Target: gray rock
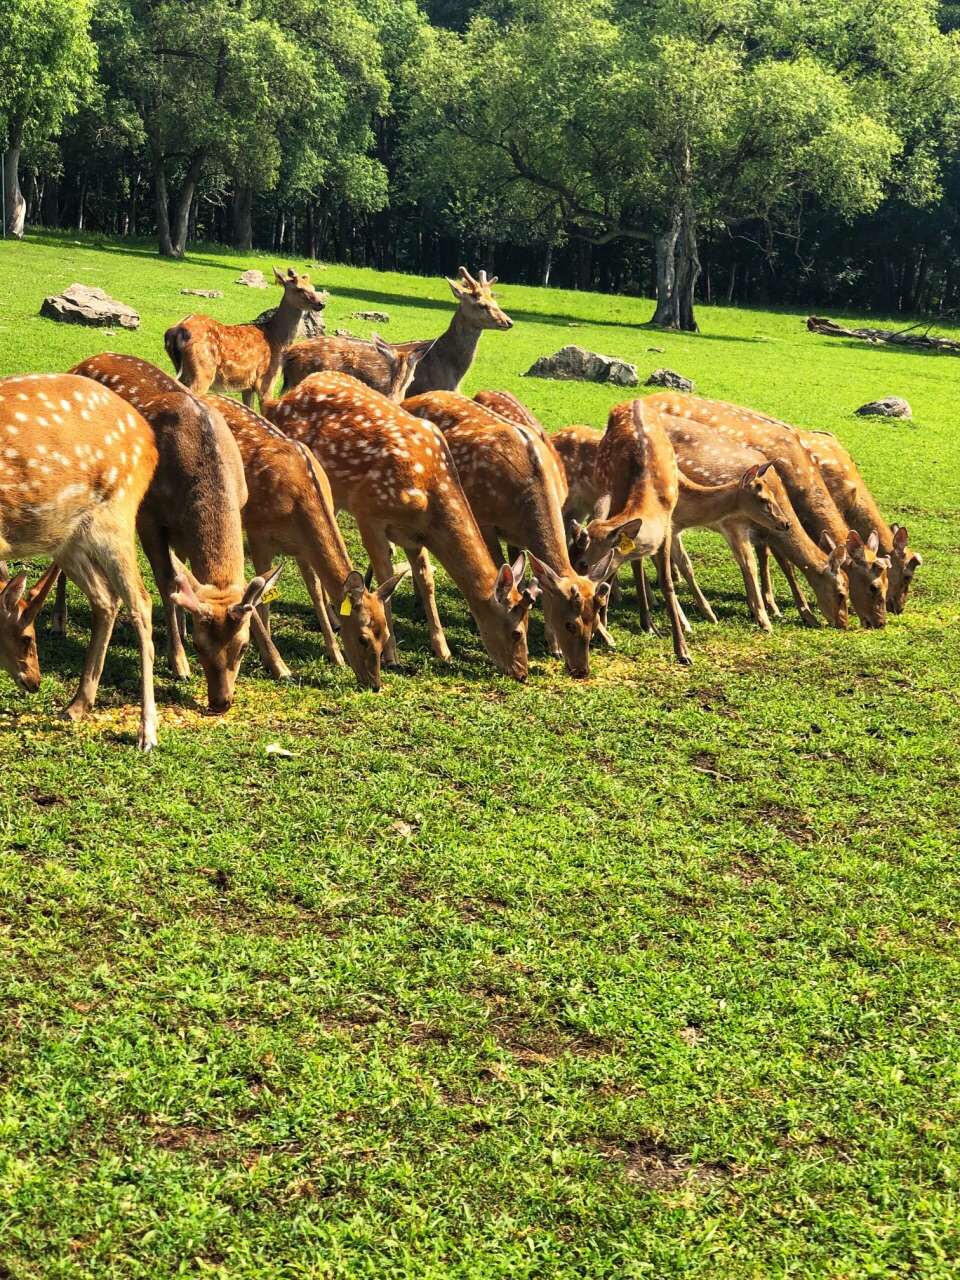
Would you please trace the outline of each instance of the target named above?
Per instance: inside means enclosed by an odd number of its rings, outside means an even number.
[[[662,387],[688,393],[693,393],[697,390],[694,382],[669,369],[662,368],[653,372],[647,380],[645,385]]]
[[[75,283],[58,296],[48,296],[41,305],[40,314],[53,320],[90,326],[117,326],[127,329],[137,329],[140,325],[140,316],[134,309],[111,298],[101,289]]]
[[[355,318],[373,322],[384,323],[389,323],[389,313],[378,311],[361,311],[352,313],[350,318]]]
[[[214,299],[223,298],[223,292],[218,290],[196,289],[188,289],[181,289],[181,295],[188,295]]]
[[[854,412],[859,416],[880,416],[904,419],[912,419],[912,408],[906,400],[896,397],[887,397],[864,404]]]
[[[325,323],[320,310],[302,313],[297,332],[297,338],[314,338],[326,335]],[[270,308],[258,315],[252,323],[257,324],[265,324],[276,314],[277,308]]]
[[[336,328],[334,336],[342,338],[355,338],[356,336],[353,332],[345,328]]]
[[[636,367],[618,358],[597,354],[576,345],[567,345],[552,356],[539,358],[524,376],[566,380],[578,380],[627,386],[636,386],[639,380]]]
[[[269,285],[262,271],[255,269],[250,269],[243,272],[241,276],[235,283],[246,287],[267,289]]]

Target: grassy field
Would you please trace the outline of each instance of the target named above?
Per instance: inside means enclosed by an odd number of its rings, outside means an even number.
[[[516,329],[485,336],[466,388],[509,387],[552,428],[582,420],[600,426],[622,391],[520,378],[535,358],[569,342],[694,377],[701,391],[838,433],[852,450],[889,519],[906,523],[924,561],[906,611],[883,631],[809,632],[789,613],[768,638],[749,625],[736,567],[714,534],[688,538],[722,625],[694,622],[692,669],[673,663],[669,640],[640,634],[630,591],[613,619],[618,652],[595,654],[592,680],[575,684],[543,653],[541,621],[531,624],[531,680],[517,687],[487,665],[465,608],[441,574],[437,596],[457,660],[445,670],[432,659],[407,586],[393,598],[407,675],[389,674],[378,698],[325,664],[305,592],[288,568],[274,612],[275,638],[301,684],[277,689],[250,654],[228,717],[203,716],[201,680],[177,688],[158,659],[161,749],[146,759],[134,752],[136,658],[131,628],[121,624],[108,658],[98,712],[78,730],[55,719],[79,672],[89,614],[75,593],[68,639],[41,636],[42,692],[29,700],[0,674],[0,1276],[26,1280],[56,1277],[589,1277],[948,1276],[960,1271],[960,954],[957,853],[960,487],[960,362],[808,336],[798,314],[700,308],[700,337],[648,330],[650,302],[503,285],[499,289]],[[270,262],[203,251],[184,263],[158,262],[151,248],[35,237],[0,247],[0,373],[62,369],[109,346],[164,363],[162,329],[192,309],[182,287],[224,289],[204,310],[237,322],[277,299],[232,285],[242,267]],[[351,311],[386,308],[389,340],[438,334],[452,309],[445,283],[332,266],[316,278],[331,291],[327,325],[370,331]],[[98,284],[142,312],[141,331],[112,337],[39,319],[41,298],[75,281]],[[911,400],[913,423],[852,418],[856,405],[888,393]]]

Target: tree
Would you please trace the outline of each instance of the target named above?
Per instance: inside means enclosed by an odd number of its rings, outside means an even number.
[[[40,141],[58,132],[65,117],[75,111],[91,84],[97,57],[90,35],[90,0],[0,0],[0,117],[7,135],[4,157],[6,233],[19,239],[24,234],[25,204],[19,185],[20,154],[26,134]]]

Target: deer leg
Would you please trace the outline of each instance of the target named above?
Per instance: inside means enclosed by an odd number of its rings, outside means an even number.
[[[357,519],[357,524],[360,536],[374,570],[378,583],[384,583],[393,573],[393,566],[391,556],[391,546],[382,527],[364,523]],[[389,633],[382,655],[382,661],[385,666],[398,666],[398,660],[394,625],[390,600],[383,602]]]
[[[66,635],[68,610],[66,594],[66,577],[62,572],[56,584],[56,591],[53,609],[51,616],[51,634],[62,636]],[[0,578],[5,578],[2,565],[0,565]]]
[[[799,585],[793,565],[778,551],[774,549],[773,553],[791,589],[791,593],[801,618],[805,626],[819,629],[822,624],[810,607]]]
[[[773,630],[763,601],[752,544],[744,528],[739,525],[721,526],[721,531],[741,569],[749,609],[753,617],[765,633]]]
[[[250,388],[241,391],[242,401],[245,406],[251,409],[255,409],[255,404],[256,388]],[[265,397],[261,395],[261,404]]]
[[[120,604],[119,594],[115,593],[100,567],[79,551],[75,556],[70,556],[66,570],[90,600],[92,613],[91,637],[85,657],[77,693],[62,713],[63,717],[77,721],[83,719],[94,705],[103,669],[106,654]]]
[[[344,666],[344,659],[332,625],[328,609],[326,596],[321,582],[311,564],[304,558],[298,558],[297,563],[313,604],[323,638],[326,655],[331,663],[338,666]]]
[[[175,571],[166,539],[155,528],[145,525],[138,528],[141,543],[150,564],[163,606],[166,625],[168,662],[177,681],[190,681],[190,669],[184,649],[175,605],[171,597],[176,588]]]
[[[676,597],[676,592],[674,587],[674,596],[676,603],[677,614],[683,631],[688,634],[692,634],[692,627]],[[670,554],[664,563],[668,566],[671,586],[674,586],[674,579],[672,564],[672,548]],[[662,585],[662,568],[658,560],[654,559],[654,563],[658,580]]]
[[[650,635],[657,636],[659,632],[652,619],[650,603],[648,595],[648,584],[643,569],[643,559],[639,558],[631,561],[631,567],[634,579],[642,629]]]
[[[271,639],[258,613],[255,609],[250,617],[250,634],[257,648],[263,663],[268,672],[274,680],[288,682],[293,681],[293,674],[282,658]]]
[[[678,662],[684,665],[689,665],[693,662],[684,637],[684,624],[686,620],[679,607],[675,594],[670,561],[671,537],[668,530],[663,542],[655,554],[654,561],[657,567],[659,580],[670,622],[675,656]]]
[[[718,620],[712,608],[702,592],[696,580],[692,563],[680,537],[678,535],[672,545],[672,559],[675,567],[679,569],[686,581],[693,597],[698,611],[710,622],[716,624]]]
[[[452,658],[443,630],[436,604],[433,571],[426,550],[422,548],[407,548],[407,554],[413,577],[420,587],[432,647],[436,657],[443,662],[449,662]]]
[[[136,635],[140,658],[141,676],[141,716],[137,744],[140,750],[151,751],[157,744],[158,720],[154,695],[154,648],[152,636],[152,600],[142,580],[132,548],[103,565],[112,587],[128,611]]]
[[[769,616],[781,619],[782,615],[776,602],[772,582],[770,564],[770,547],[765,538],[754,539],[754,547],[759,567],[759,573],[762,596]]]

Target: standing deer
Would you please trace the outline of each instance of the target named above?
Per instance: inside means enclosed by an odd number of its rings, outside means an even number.
[[[252,407],[255,393],[262,402],[270,396],[279,371],[282,354],[294,343],[302,312],[323,308],[328,295],[313,288],[307,274],[299,275],[290,267],[286,277],[274,267],[276,282],[284,289],[283,298],[273,317],[265,323],[226,325],[204,314],[192,314],[165,332],[164,345],[179,380],[195,394],[203,394],[212,388],[218,392],[241,392],[245,404]]]
[[[877,544],[873,549],[889,560],[886,597],[887,608],[896,615],[903,612],[909,588],[917,568],[922,564],[921,556],[911,551],[907,544],[907,529],[895,523],[888,525],[848,451],[835,436],[828,432],[799,430],[798,434],[811,455],[846,522],[869,546],[872,533],[877,533]]]
[[[436,610],[432,571],[426,552],[431,550],[460,589],[477,624],[486,651],[499,670],[521,681],[527,676],[527,632],[532,593],[516,590],[523,571],[523,557],[512,566],[494,564],[459,481],[450,451],[437,427],[410,415],[378,393],[342,373],[314,374],[271,408],[273,420],[279,428],[311,449],[328,475],[337,509],[347,509],[354,517],[379,581],[386,584],[392,576],[390,542],[404,546],[420,585],[434,653],[445,662],[451,657]],[[387,603],[391,633],[384,660],[396,663],[395,639]]]
[[[432,340],[410,342],[390,345],[374,333],[370,342],[333,336],[325,336],[298,343],[285,352],[281,361],[283,376],[282,390],[285,395],[313,372],[339,372],[351,375],[396,403],[402,402],[415,375],[417,366],[433,344]]]
[[[409,391],[411,396],[435,390],[458,391],[476,355],[481,335],[486,330],[510,330],[514,323],[496,303],[492,289],[498,278],[487,279],[485,272],[481,271],[479,282],[462,266],[459,270],[461,282],[446,278],[458,306],[447,329],[434,342],[420,363]]]
[[[726,439],[758,450],[765,458],[774,462],[795,511],[808,536],[818,543],[825,534],[832,545],[845,547],[848,557],[846,568],[850,591],[850,602],[864,627],[881,628],[886,622],[886,560],[876,555],[854,530],[849,529],[798,433],[791,427],[765,415],[735,405],[669,392],[650,397],[650,401],[659,411],[682,421],[696,421]],[[797,587],[791,571],[786,570],[792,589]]]
[[[373,592],[353,566],[336,520],[329,481],[308,449],[235,400],[219,397],[205,398],[219,409],[240,450],[249,495],[243,511],[243,521],[256,573],[265,574],[277,552],[293,555],[312,599],[330,659],[336,663],[343,662],[327,613],[326,597],[333,601],[339,615],[341,634],[348,661],[360,685],[378,692],[381,687],[381,655],[389,634],[384,606],[405,574],[395,574]],[[260,604],[261,619],[269,635],[269,604]]]
[[[281,571],[245,582],[241,510],[248,497],[240,453],[220,414],[162,371],[135,357],[106,353],[82,362],[73,372],[104,385],[138,409],[153,429],[160,460],[137,517],[137,530],[160,591],[166,617],[168,658],[176,680],[191,678],[176,614],[177,605],[193,615],[193,642],[205,675],[210,709],[219,714],[227,711],[233,703],[236,679],[252,631],[266,665],[276,679],[288,679],[291,675],[263,629],[255,608]],[[187,569],[175,556],[190,563]]]
[[[553,655],[562,655],[571,676],[582,677],[589,675],[589,645],[610,587],[603,580],[613,556],[594,566],[585,577],[575,573],[568,559],[561,507],[566,488],[561,466],[536,432],[524,424],[504,419],[475,402],[453,392],[433,392],[404,401],[405,410],[440,427],[453,457],[459,479],[495,564],[503,562],[501,538],[514,547],[526,547],[542,591],[548,648]]]
[[[77,693],[63,715],[80,721],[94,705],[108,646],[121,601],[130,613],[140,652],[141,678],[141,714],[137,745],[146,752],[157,744],[157,718],[154,700],[150,599],[137,568],[135,533],[136,513],[157,466],[158,456],[153,434],[143,417],[112,392],[70,375],[36,375],[3,379],[0,388],[0,558],[50,556],[91,600],[92,631]],[[51,569],[23,611],[19,609],[17,577],[6,588],[0,622],[5,669],[11,646],[19,645],[21,659],[36,648],[29,632],[38,603],[56,578]]]
[[[683,633],[685,620],[676,601],[671,564],[672,518],[679,492],[677,461],[658,414],[649,399],[628,401],[613,408],[597,452],[594,478],[600,493],[588,524],[578,566],[590,567],[612,550],[617,551],[621,560],[631,559],[637,585],[642,624],[647,631],[653,630],[640,561],[645,556],[653,556],[670,619],[676,661],[688,666],[692,661]]]

